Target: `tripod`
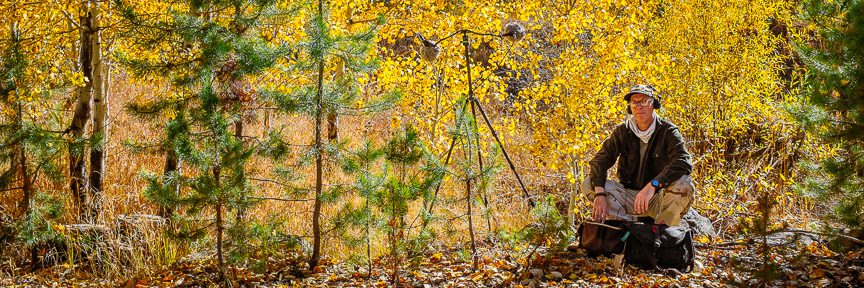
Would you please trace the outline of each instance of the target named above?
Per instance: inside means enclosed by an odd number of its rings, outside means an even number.
[[[468,79],[469,88],[468,95],[463,102],[460,108],[464,116],[466,108],[470,103],[475,132],[479,132],[477,113],[478,110],[492,135],[502,152],[510,168],[517,180],[526,199],[532,208],[536,205],[529,194],[505,148],[480,102],[474,95],[473,81],[471,71],[470,46],[470,39],[469,34],[473,34],[481,36],[505,37],[507,34],[498,34],[480,33],[465,29],[455,32],[433,43],[424,39],[423,45],[434,45],[458,34],[462,33],[462,43],[464,47],[464,54]],[[458,133],[453,136],[445,157],[444,166],[448,165],[451,158],[453,149],[459,137]],[[441,182],[439,182],[436,187],[434,194],[429,206],[425,209],[431,213],[441,186]],[[471,203],[470,199],[471,187],[471,179],[466,180],[466,188],[468,199],[468,213],[471,214]],[[476,137],[478,162],[481,171],[483,171],[483,165],[481,152],[479,146],[479,137]],[[473,230],[473,223],[469,215],[469,228]],[[474,249],[474,239],[472,231],[471,235],[472,249]],[[484,204],[488,207],[488,200],[484,196]],[[471,145],[468,145],[469,149],[468,153],[471,153],[470,149]]]

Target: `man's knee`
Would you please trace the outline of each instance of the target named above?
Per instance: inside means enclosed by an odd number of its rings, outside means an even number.
[[[679,224],[680,219],[693,202],[694,200],[694,186],[689,175],[684,175],[669,186],[662,195],[663,195],[656,220],[664,222],[669,225],[674,226]]]
[[[689,208],[693,200],[693,198],[689,196],[682,196],[669,193],[663,193],[662,203],[659,204],[658,211],[654,212],[656,213],[655,219],[658,223],[662,222],[672,226],[678,226],[681,218]]]
[[[678,179],[670,184],[670,185],[667,189],[670,193],[686,197],[687,196],[692,197],[695,187],[692,182],[690,175],[684,175]]]
[[[594,192],[594,189],[595,188],[591,187],[591,183],[590,178],[585,177],[587,178],[583,181],[582,181],[579,187],[580,188],[580,192],[587,196],[592,196]]]

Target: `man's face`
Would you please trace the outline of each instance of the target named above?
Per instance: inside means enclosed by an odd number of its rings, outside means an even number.
[[[634,115],[651,115],[654,109],[653,104],[654,99],[644,94],[632,94],[629,104],[631,110]]]

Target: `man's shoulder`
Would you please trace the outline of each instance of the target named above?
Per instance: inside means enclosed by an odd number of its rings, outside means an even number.
[[[666,118],[664,117],[658,117],[658,119],[661,125],[664,129],[675,130],[679,129],[677,125],[676,125]]]
[[[667,135],[667,137],[672,137],[677,138],[683,141],[683,136],[678,126],[673,123],[667,119],[660,117],[659,121],[661,121],[660,129],[658,129],[663,135]]]
[[[618,124],[613,128],[613,135],[622,135],[630,131],[626,121],[623,122]]]

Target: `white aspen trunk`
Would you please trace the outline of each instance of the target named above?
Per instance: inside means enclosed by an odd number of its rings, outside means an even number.
[[[80,31],[79,64],[80,72],[87,78],[83,86],[77,88],[77,99],[71,124],[67,130],[71,135],[73,141],[77,142],[84,134],[87,122],[90,117],[90,105],[93,82],[92,75],[92,41],[91,36],[94,30],[92,26],[92,16],[89,4],[87,7],[81,8],[86,10],[80,18]],[[84,149],[79,145],[73,145],[69,147],[69,167],[70,187],[78,214],[79,221],[84,221],[88,220],[88,190],[85,172]]]
[[[107,134],[106,123],[108,111],[108,92],[110,76],[110,68],[103,70],[103,63],[102,58],[99,5],[96,0],[90,0],[91,22],[91,28],[96,29],[90,36],[92,48],[91,55],[92,75],[91,82],[93,83],[92,96],[93,103],[92,126],[92,134],[100,140],[98,144],[91,146],[90,153],[89,192],[88,215],[88,220],[95,222],[98,218],[101,210],[103,194],[103,187],[105,171],[105,155],[107,140]]]

